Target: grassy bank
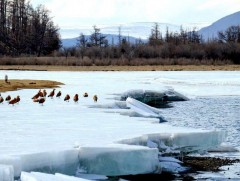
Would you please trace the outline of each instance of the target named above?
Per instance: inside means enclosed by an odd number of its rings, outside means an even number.
[[[9,80],[7,84],[4,80],[0,80],[0,92],[2,92],[13,91],[21,89],[36,89],[51,88],[55,88],[60,86],[58,85],[62,85],[62,83],[54,81],[44,80]]]
[[[218,70],[231,71],[235,71],[240,70],[240,65],[157,65],[147,66],[149,65],[143,66],[111,66],[113,65],[107,66],[63,66],[43,65],[7,65],[3,66],[0,66],[0,70],[16,70],[37,71],[211,71]]]
[[[193,70],[240,70],[240,65],[234,64],[230,61],[216,60],[210,59],[202,60],[181,58],[175,59],[171,59],[167,58],[163,59],[162,58],[146,59],[141,59],[137,58],[129,60],[124,58],[116,59],[91,59],[87,57],[82,58],[74,57],[67,57],[69,58],[61,57],[20,57],[16,58],[8,57],[2,57],[0,60],[0,70],[23,70],[56,71],[170,71]]]

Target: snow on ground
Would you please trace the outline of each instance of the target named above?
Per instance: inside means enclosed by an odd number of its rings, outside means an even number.
[[[9,94],[13,96],[20,95],[21,99],[19,105],[11,106],[6,103],[0,105],[1,111],[1,115],[0,134],[1,138],[0,151],[0,164],[9,165],[14,165],[14,176],[20,176],[21,171],[45,171],[54,173],[57,172],[71,174],[75,171],[80,162],[89,173],[96,174],[111,175],[132,174],[153,172],[159,169],[158,156],[157,148],[147,148],[147,143],[149,140],[157,144],[159,149],[162,145],[168,146],[175,146],[181,149],[186,148],[192,150],[206,149],[214,147],[224,141],[226,136],[225,131],[214,130],[210,130],[206,127],[199,129],[172,126],[167,122],[159,124],[159,118],[128,117],[135,110],[127,109],[105,109],[104,105],[114,104],[116,95],[132,89],[155,90],[159,91],[171,88],[192,99],[197,96],[240,96],[240,72],[126,72],[49,72],[17,71],[0,71],[0,78],[8,73],[9,80],[18,78],[23,79],[35,79],[56,80],[66,84],[57,90],[62,90],[62,98],[47,99],[45,104],[42,106],[32,102],[31,97],[39,90],[24,90],[2,93],[4,97]],[[80,95],[79,103],[73,103],[72,98],[76,92]],[[67,93],[71,95],[71,102],[64,102],[63,98]],[[93,102],[92,97],[96,93],[99,98],[98,103]],[[116,164],[112,166],[102,166],[106,161]],[[91,97],[85,98],[80,96],[86,91]],[[98,108],[98,105],[103,105],[103,108]],[[128,168],[126,171],[125,166],[129,163]],[[94,168],[92,163],[97,163]],[[128,144],[130,145],[122,145],[121,143]],[[47,93],[51,90],[47,88]],[[139,109],[143,109],[140,105]],[[161,116],[161,109],[159,113]]]

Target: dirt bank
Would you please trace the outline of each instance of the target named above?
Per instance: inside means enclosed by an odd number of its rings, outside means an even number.
[[[13,80],[8,80],[7,84],[5,81],[6,80],[0,80],[0,92],[15,91],[15,90],[24,89],[36,89],[51,88],[55,88],[61,86],[59,85],[64,85],[60,82],[53,81],[47,80],[21,80],[11,79]]]

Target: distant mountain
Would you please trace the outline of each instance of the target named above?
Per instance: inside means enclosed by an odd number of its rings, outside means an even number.
[[[131,23],[118,25],[106,26],[96,26],[100,29],[102,34],[106,35],[108,40],[109,44],[112,44],[112,42],[117,45],[118,41],[119,27],[121,28],[121,32],[122,36],[129,40],[131,43],[135,43],[140,37],[145,42],[149,36],[154,25],[154,22],[140,22],[138,23]],[[198,31],[202,36],[204,40],[212,39],[218,37],[218,31],[225,31],[229,27],[235,25],[240,25],[240,11],[222,18],[209,26],[203,28]],[[63,38],[62,41],[62,45],[65,47],[75,46],[77,42],[77,37],[82,33],[88,37],[93,31],[93,27],[81,27],[77,29],[60,29],[60,33]],[[180,28],[180,25],[169,24],[165,23],[158,23],[161,31],[164,37],[167,27],[170,32],[179,32]],[[189,30],[193,27],[197,27],[196,23],[195,25],[191,27],[192,26],[187,27],[183,26],[183,28]]]
[[[75,46],[77,45],[77,41],[78,37],[74,38],[62,39],[62,46],[65,47],[70,47]],[[103,34],[101,35],[106,36],[106,38],[108,41],[109,45],[116,44],[120,43],[119,42],[119,38],[118,35],[108,34]],[[124,38],[131,43],[135,43],[139,41],[140,39],[141,38],[137,38],[129,36],[122,36],[122,38]],[[90,37],[90,35],[86,35],[86,38],[89,39]],[[145,39],[141,39],[142,42],[146,42],[146,40]]]
[[[225,31],[228,27],[233,26],[240,25],[240,11],[233,14],[226,16],[215,22],[211,25],[203,28],[198,31],[202,36],[204,40],[206,40],[216,38],[218,37],[218,32],[221,31]]]
[[[138,38],[147,39],[149,36],[151,32],[151,30],[155,23],[153,22],[139,22],[137,23],[132,23],[116,25],[112,25],[104,26],[105,25],[96,26],[101,29],[101,33],[106,34],[111,34],[118,35],[119,33],[119,27],[121,27],[121,34],[124,36],[130,36]],[[69,38],[73,38],[79,36],[81,32],[82,33],[86,35],[90,35],[93,31],[93,27],[88,27],[84,26],[86,27],[73,28],[69,29],[60,29],[60,33],[63,38],[64,39]],[[170,24],[164,23],[158,23],[161,31],[163,33],[165,33],[167,26],[169,29],[169,31],[174,31],[172,32],[179,31],[180,27],[179,25]]]
[[[138,23],[131,23],[118,25],[106,26],[96,26],[101,29],[101,33],[106,35],[110,45],[112,43],[112,39],[113,39],[115,44],[119,42],[118,41],[119,27],[121,27],[121,35],[128,39],[129,36],[129,40],[131,43],[135,43],[140,37],[144,42],[148,38],[151,33],[151,29],[153,28],[154,24],[154,22],[142,22]],[[60,32],[61,36],[63,37],[62,42],[63,46],[67,46],[67,47],[75,45],[76,45],[77,40],[75,39],[82,33],[85,35],[89,35],[93,32],[93,28],[91,27],[81,27],[78,29],[61,29]],[[158,23],[161,31],[164,36],[165,33],[168,26],[169,31],[170,31],[174,32],[179,31],[180,27],[179,25],[176,25],[164,23]]]

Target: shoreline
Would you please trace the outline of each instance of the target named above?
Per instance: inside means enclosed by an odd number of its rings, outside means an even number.
[[[10,66],[2,65],[4,66],[0,66],[0,70],[5,70],[26,71],[240,71],[240,65],[170,65],[142,66],[93,66],[67,66],[37,65],[8,65]]]

